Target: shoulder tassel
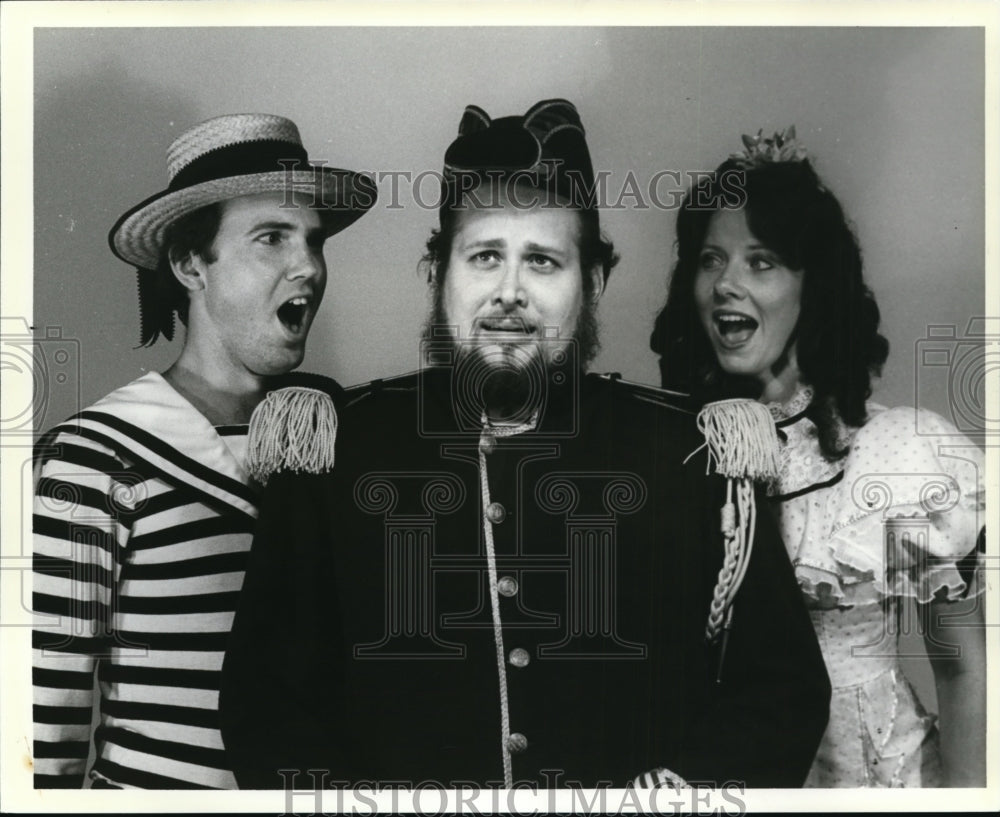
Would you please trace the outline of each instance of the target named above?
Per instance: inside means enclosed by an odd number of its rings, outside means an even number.
[[[260,484],[265,484],[270,475],[286,470],[310,473],[323,473],[333,469],[337,428],[337,416],[333,401],[329,395],[317,389],[294,386],[271,391],[252,414],[249,428],[247,462],[249,472]]]
[[[708,468],[714,460],[716,473],[729,477],[757,480],[771,480],[779,475],[781,464],[781,450],[774,422],[766,406],[756,401],[744,399],[732,399],[709,403],[702,408],[697,417],[698,426],[705,438],[708,449]]]

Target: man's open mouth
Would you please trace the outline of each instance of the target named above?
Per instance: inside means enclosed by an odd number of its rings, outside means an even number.
[[[728,346],[738,346],[748,341],[758,326],[758,322],[754,319],[740,313],[725,312],[713,314],[713,318],[716,329],[723,342]]]
[[[277,316],[284,326],[291,332],[295,334],[301,333],[305,326],[310,307],[309,297],[303,296],[295,296],[284,303],[277,309]]]

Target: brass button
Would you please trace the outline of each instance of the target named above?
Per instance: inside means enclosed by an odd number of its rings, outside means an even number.
[[[505,519],[506,513],[505,509],[501,503],[493,502],[488,505],[485,510],[486,516],[489,521],[494,524],[499,524]]]
[[[530,661],[530,656],[526,649],[520,648],[513,648],[509,655],[509,661],[514,667],[521,668],[527,666]]]
[[[507,740],[507,749],[512,754],[520,753],[526,750],[528,746],[527,738],[521,733],[514,732],[510,734]]]
[[[496,444],[496,438],[491,434],[484,432],[481,436],[479,446],[480,451],[485,454],[490,454],[495,450]]]
[[[518,584],[517,580],[510,576],[504,576],[498,580],[497,587],[499,593],[506,597],[512,597],[516,595],[518,591]]]

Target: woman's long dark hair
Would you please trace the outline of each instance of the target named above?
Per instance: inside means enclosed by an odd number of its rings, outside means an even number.
[[[694,300],[694,283],[703,242],[713,215],[721,209],[743,205],[751,234],[780,257],[787,268],[804,270],[801,310],[796,330],[796,353],[802,381],[815,391],[809,414],[820,430],[821,449],[828,458],[839,458],[848,452],[838,446],[838,417],[849,426],[862,426],[866,420],[865,402],[871,394],[871,378],[879,374],[888,354],[888,341],[878,332],[879,309],[862,276],[862,260],[858,243],[835,196],[824,187],[808,160],[767,163],[744,169],[740,163],[728,159],[709,177],[696,184],[687,195],[677,217],[677,260],[669,284],[667,301],[656,320],[649,346],[660,355],[661,384],[666,388],[689,392],[700,403],[731,396],[760,397],[760,385],[723,373],[699,319]]]

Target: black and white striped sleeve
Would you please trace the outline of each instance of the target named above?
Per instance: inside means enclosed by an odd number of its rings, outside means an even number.
[[[90,740],[94,691],[94,669],[100,657],[110,652],[114,590],[128,533],[127,490],[123,492],[120,477],[126,470],[108,447],[67,430],[54,435],[36,480],[33,521],[33,609],[35,616],[32,644],[33,662],[34,775],[36,788],[82,788]]]

